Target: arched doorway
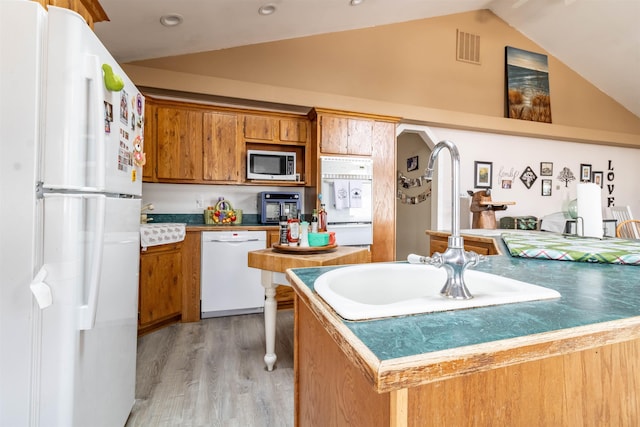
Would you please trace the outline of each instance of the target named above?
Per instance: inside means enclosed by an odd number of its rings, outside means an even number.
[[[414,253],[425,255],[429,255],[429,239],[424,231],[428,229],[435,229],[436,224],[431,219],[436,217],[437,207],[437,186],[433,184],[430,196],[421,198],[428,190],[431,184],[411,186],[405,189],[397,179],[396,184],[396,260],[406,260],[407,254]],[[396,129],[396,151],[397,173],[407,178],[413,183],[423,175],[431,152],[437,141],[432,131],[426,126],[410,124],[399,124]],[[433,180],[437,182],[436,175]]]

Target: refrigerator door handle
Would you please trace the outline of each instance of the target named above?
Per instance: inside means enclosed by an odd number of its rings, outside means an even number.
[[[91,83],[92,90],[89,93],[88,106],[90,126],[89,124],[90,133],[96,140],[94,141],[96,166],[95,167],[95,187],[100,190],[104,190],[106,183],[106,154],[104,130],[104,110],[100,108],[102,106],[103,94],[103,72],[100,62],[100,58],[96,55],[87,55],[86,60],[86,77]]]
[[[52,294],[50,286],[45,282],[48,273],[45,266],[41,267],[35,278],[32,281],[30,285],[31,292],[32,292],[40,309],[48,308],[52,303]]]
[[[95,195],[84,195],[83,197],[96,199],[97,204],[96,225],[94,233],[92,252],[92,257],[88,275],[89,290],[86,304],[80,306],[78,316],[79,324],[78,326],[80,330],[89,330],[93,328],[95,324],[100,284],[100,280],[102,261],[104,243],[106,208],[106,196],[97,194]]]

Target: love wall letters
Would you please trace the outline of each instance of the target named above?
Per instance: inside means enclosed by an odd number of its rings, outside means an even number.
[[[614,168],[611,160],[609,160],[608,163],[607,182],[608,180],[607,187],[608,194],[607,199],[607,207],[615,206],[615,197],[613,196],[614,188],[614,184],[613,182],[615,177]]]

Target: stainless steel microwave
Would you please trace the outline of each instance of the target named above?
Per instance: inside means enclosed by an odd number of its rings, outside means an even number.
[[[290,152],[268,151],[258,150],[247,150],[247,179],[262,180],[297,181],[296,168],[296,152]]]

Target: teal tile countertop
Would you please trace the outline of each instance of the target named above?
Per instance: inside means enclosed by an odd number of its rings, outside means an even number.
[[[489,256],[475,269],[555,289],[562,294],[561,299],[518,303],[472,309],[363,321],[347,321],[335,316],[381,361],[475,345],[579,327],[640,316],[640,269],[636,266],[514,258],[508,255]],[[337,267],[321,267],[290,270],[312,291],[315,279],[321,274]],[[313,297],[320,299],[314,292]]]

